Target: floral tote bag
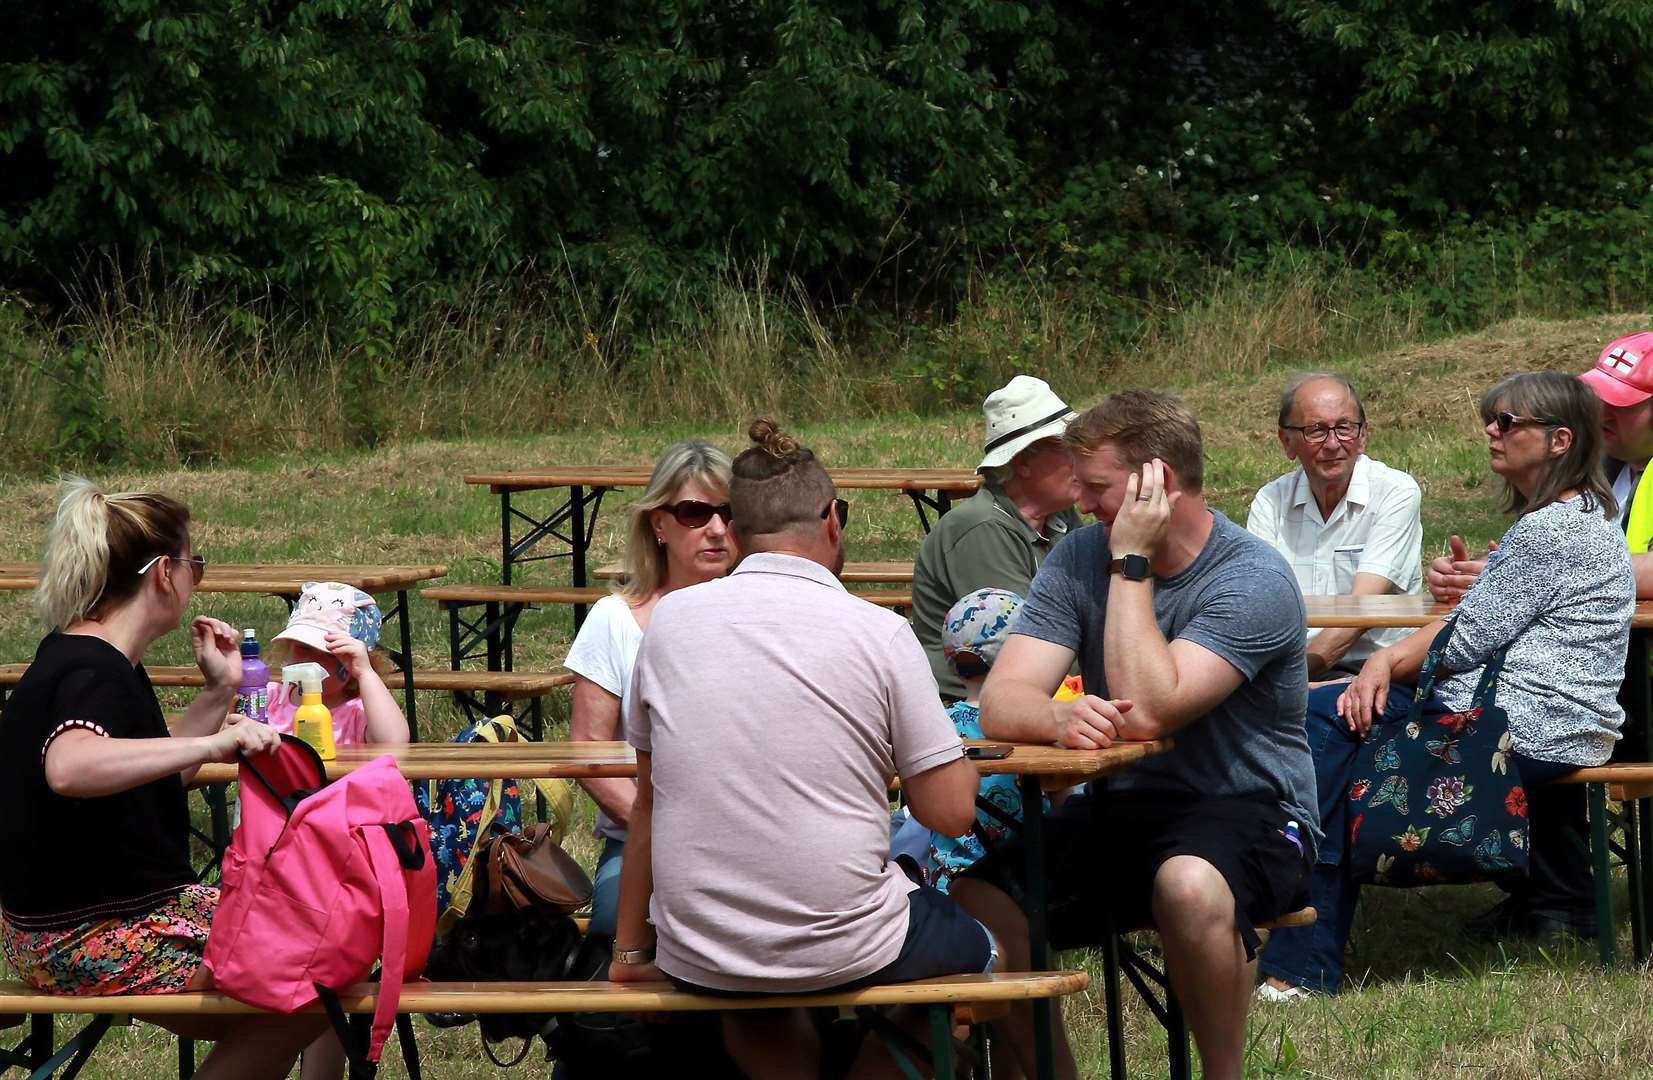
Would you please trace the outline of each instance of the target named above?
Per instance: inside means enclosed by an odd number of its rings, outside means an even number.
[[[1450,619],[1432,644],[1420,674],[1412,708],[1404,722],[1386,721],[1374,724],[1357,755],[1350,792],[1348,861],[1350,874],[1356,882],[1399,887],[1519,878],[1529,871],[1529,834],[1525,791],[1512,756],[1506,714],[1495,705],[1496,686],[1506,653],[1501,647],[1485,667],[1467,711],[1448,712],[1434,696],[1437,671],[1455,625]]]

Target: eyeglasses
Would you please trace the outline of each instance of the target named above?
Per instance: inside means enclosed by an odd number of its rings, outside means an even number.
[[[1493,414],[1490,421],[1495,424],[1500,434],[1507,434],[1513,427],[1530,424],[1549,426],[1560,426],[1560,421],[1548,418],[1539,417],[1523,416],[1506,411],[1500,411]]]
[[[669,512],[680,525],[690,529],[705,527],[714,515],[720,517],[727,526],[732,520],[732,509],[728,503],[716,505],[697,500],[682,500],[677,503],[661,507],[664,511]]]
[[[145,574],[160,561],[174,561],[188,564],[190,568],[193,584],[199,585],[202,581],[207,564],[206,558],[198,554],[187,557],[163,554],[154,557],[141,567],[136,573],[141,576]]]
[[[1365,421],[1355,422],[1341,421],[1333,425],[1317,424],[1300,426],[1280,425],[1281,429],[1298,432],[1307,442],[1316,445],[1324,444],[1330,437],[1335,436],[1340,443],[1351,443],[1366,426]]]
[[[849,507],[847,500],[841,498],[837,498],[820,512],[820,518],[824,520],[835,510],[840,528],[847,527]]]

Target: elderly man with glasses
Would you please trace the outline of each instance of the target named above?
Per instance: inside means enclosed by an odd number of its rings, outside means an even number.
[[[1279,439],[1288,459],[1297,461],[1300,467],[1263,487],[1254,498],[1247,522],[1248,530],[1277,549],[1291,565],[1304,595],[1422,593],[1420,488],[1412,477],[1364,455],[1368,428],[1363,404],[1349,380],[1340,374],[1319,372],[1298,377],[1282,391],[1279,410]],[[1407,634],[1404,630],[1339,629],[1309,630],[1308,669],[1312,680],[1332,680],[1354,673],[1372,652]]]

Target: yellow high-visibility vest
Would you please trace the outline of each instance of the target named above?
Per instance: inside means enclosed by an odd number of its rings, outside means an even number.
[[[1644,471],[1635,489],[1632,499],[1631,511],[1626,527],[1626,534],[1629,551],[1633,554],[1647,553],[1653,540],[1653,486],[1649,483],[1653,476],[1653,466]]]

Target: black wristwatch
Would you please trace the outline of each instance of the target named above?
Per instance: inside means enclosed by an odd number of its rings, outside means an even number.
[[[1110,563],[1110,573],[1121,574],[1126,579],[1132,581],[1142,581],[1148,579],[1150,575],[1150,564],[1148,558],[1139,554],[1129,554],[1122,557],[1112,559]]]

